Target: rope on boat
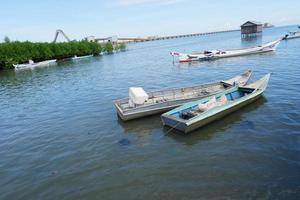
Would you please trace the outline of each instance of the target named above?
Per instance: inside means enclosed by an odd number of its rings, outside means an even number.
[[[167,131],[166,135],[167,134],[168,134],[180,124],[182,122],[178,122],[175,126],[171,127],[171,129]]]

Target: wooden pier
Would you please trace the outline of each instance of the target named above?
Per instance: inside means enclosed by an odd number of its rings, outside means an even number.
[[[232,32],[240,31],[240,29],[237,29],[233,30],[217,31],[211,32],[197,33],[191,34],[187,34],[177,35],[169,36],[157,37],[139,38],[118,38],[118,42],[122,43],[123,42],[129,43],[132,42],[143,42],[152,41],[161,40],[174,39],[179,38],[192,37],[199,36],[212,35],[221,33]]]

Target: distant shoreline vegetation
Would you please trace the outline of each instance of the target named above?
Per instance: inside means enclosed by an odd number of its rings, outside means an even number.
[[[123,51],[127,48],[125,44],[116,44],[114,45],[111,43],[100,44],[95,42],[88,42],[84,41],[76,42],[52,43],[42,43],[24,42],[20,42],[16,41],[12,42],[6,36],[4,43],[0,43],[0,70],[9,69],[14,69],[14,64],[19,64],[28,63],[29,60],[33,60],[35,62],[39,62],[47,60],[57,59],[58,61],[74,57],[75,56],[83,56],[92,55],[97,56],[103,53],[111,54],[117,51]]]

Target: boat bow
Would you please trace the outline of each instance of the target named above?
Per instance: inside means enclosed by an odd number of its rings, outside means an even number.
[[[246,85],[245,87],[254,89],[258,91],[261,90],[263,92],[267,87],[271,74],[272,73],[269,73],[263,77],[262,78],[258,80],[253,83]]]
[[[270,42],[262,46],[261,51],[269,51],[267,50],[271,51],[275,51],[278,45],[279,45],[283,38],[281,38],[272,42]]]

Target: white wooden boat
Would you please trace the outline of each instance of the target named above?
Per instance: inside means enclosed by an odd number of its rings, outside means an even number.
[[[231,57],[248,55],[253,54],[263,53],[273,51],[275,51],[282,39],[278,39],[278,40],[262,45],[254,47],[248,48],[238,49],[218,50],[207,50],[203,52],[199,53],[193,53],[189,54],[183,53],[171,52],[172,57],[178,56],[179,58],[179,62],[184,62],[201,61],[217,59]]]
[[[35,63],[31,60],[29,60],[29,63],[23,64],[19,64],[13,65],[15,69],[23,69],[27,68],[42,67],[51,65],[56,63],[56,59],[52,59],[54,60],[48,60],[40,62]]]
[[[292,39],[300,38],[300,31],[295,31],[293,32],[289,32],[288,35],[287,33],[283,39],[285,40]]]
[[[165,112],[181,105],[187,102],[197,100],[205,97],[209,95],[217,93],[235,85],[245,85],[248,81],[252,73],[250,69],[241,74],[225,81],[220,81],[212,83],[183,88],[169,89],[154,92],[150,92],[146,93],[142,88],[129,88],[129,98],[122,99],[114,101],[117,112],[121,119],[125,121],[147,116],[151,115]]]
[[[76,56],[76,55],[71,59],[74,60],[79,60],[88,58],[93,57],[93,55],[81,56]]]
[[[241,87],[237,86],[224,91],[219,93],[200,100],[187,103],[166,113],[161,116],[163,124],[170,127],[186,133],[193,131],[211,122],[221,118],[253,102],[260,97],[267,87],[270,76],[270,74],[268,74],[261,79],[251,84]]]

